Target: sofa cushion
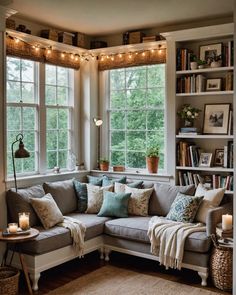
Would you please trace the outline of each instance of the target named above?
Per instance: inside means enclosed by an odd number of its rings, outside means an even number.
[[[112,179],[107,176],[108,175],[103,175],[102,180],[102,186],[108,186],[115,183],[116,182],[126,184],[126,180],[127,180],[126,176],[124,176],[118,179],[119,178],[115,179]]]
[[[98,177],[87,175],[87,177],[88,183],[96,186],[102,186],[103,179],[102,177]]]
[[[49,252],[72,244],[72,240],[71,237],[70,232],[67,228],[61,227],[56,226],[46,230],[42,227],[36,227],[40,232],[38,236],[34,240],[27,242],[19,244],[21,248],[22,252],[32,254],[41,254]],[[85,241],[96,237],[102,234],[104,229],[104,223],[110,219],[106,217],[99,217],[95,215],[89,214],[83,214],[73,213],[66,216],[78,219],[86,226]]]
[[[137,241],[144,243],[150,243],[150,241],[147,234],[148,230],[148,225],[152,216],[146,217],[134,216],[136,217],[122,218],[107,221],[105,224],[105,233],[110,236],[113,236],[119,238]],[[185,242],[185,250],[194,252],[205,253],[209,251],[211,244],[211,238],[207,237],[206,232],[197,232],[190,234],[187,238]]]
[[[87,193],[87,185],[86,183],[82,183],[74,179],[73,182],[74,188],[76,193],[77,201],[78,199],[77,211],[80,213],[84,213],[87,209],[87,204],[88,200]]]
[[[128,217],[128,204],[131,193],[117,193],[109,192],[105,191],[102,206],[98,214],[98,216],[121,217]]]
[[[45,229],[48,229],[61,222],[63,222],[64,219],[62,214],[56,203],[51,195],[52,194],[46,194],[44,197],[40,198],[31,198],[31,203],[38,216],[41,221],[42,224]]]
[[[43,187],[40,185],[30,187],[26,188],[18,189],[17,193],[12,189],[8,190],[6,195],[6,199],[8,210],[8,222],[18,222],[18,213],[23,212],[29,212],[30,214],[30,226],[40,225],[41,223],[30,202],[30,198],[40,198],[44,196],[45,194]]]
[[[73,180],[64,180],[66,181],[62,181],[43,183],[43,187],[46,193],[50,193],[54,199],[57,204],[63,215],[66,214],[73,212],[77,210],[77,200],[75,192],[73,185]]]
[[[178,192],[190,195],[194,195],[195,189],[194,185],[182,186],[173,186],[168,184],[158,183],[154,183],[154,189],[152,194],[150,198],[149,209],[149,214],[151,215],[166,216],[168,213],[172,204],[178,193]]]

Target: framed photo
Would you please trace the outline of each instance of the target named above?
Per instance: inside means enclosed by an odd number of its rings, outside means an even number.
[[[214,162],[214,166],[218,166],[223,167],[224,165],[224,149],[216,149],[215,152]]]
[[[199,163],[199,167],[209,167],[211,166],[212,154],[213,153],[201,153],[200,156]]]
[[[217,78],[213,79],[207,79],[206,84],[206,91],[220,91],[221,89],[222,79],[220,78],[215,79]]]
[[[230,105],[229,103],[223,104],[225,103],[219,104],[221,103],[217,104],[205,104],[204,113],[203,130],[202,134],[213,134],[226,135],[228,134],[229,122],[230,109]]]
[[[209,66],[211,62],[213,57],[216,56],[218,56],[222,54],[222,43],[219,43],[215,44],[211,44],[203,46],[200,46],[200,59],[207,62],[207,63]]]

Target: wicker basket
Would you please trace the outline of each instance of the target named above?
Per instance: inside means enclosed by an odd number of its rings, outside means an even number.
[[[210,267],[212,280],[214,285],[218,288],[224,291],[231,291],[232,289],[232,281],[233,259],[233,249],[229,247],[219,246],[218,242],[216,240],[214,236],[213,238],[214,248],[211,256],[210,263]]]
[[[20,273],[18,269],[11,267],[0,267],[0,294],[7,295],[17,295],[18,293],[19,277]]]

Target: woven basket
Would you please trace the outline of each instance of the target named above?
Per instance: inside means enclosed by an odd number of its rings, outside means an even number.
[[[0,267],[0,294],[7,295],[17,295],[18,293],[19,278],[20,272],[16,268],[10,267]]]
[[[232,282],[233,260],[233,249],[228,247],[219,246],[218,242],[216,240],[214,236],[213,238],[214,248],[211,256],[210,263],[210,267],[212,280],[214,285],[218,288],[224,291],[231,291],[232,289]]]

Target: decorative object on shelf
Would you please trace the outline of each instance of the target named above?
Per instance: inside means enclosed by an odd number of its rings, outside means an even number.
[[[198,69],[203,69],[205,66],[206,65],[206,61],[205,60],[197,59]]]
[[[77,171],[84,170],[85,170],[85,166],[83,162],[81,163],[76,165],[76,169]]]
[[[229,124],[230,106],[232,106],[228,103],[221,103],[217,104],[205,104],[204,111],[203,133],[204,134],[218,134],[227,135],[228,133]]]
[[[25,212],[17,214],[19,215],[19,227],[23,230],[28,230],[30,228],[29,217],[30,217],[30,213],[28,212]]]
[[[201,153],[200,156],[199,163],[199,167],[209,167],[211,166],[212,154],[213,153]]]
[[[17,184],[16,177],[15,160],[13,159],[18,158],[26,158],[30,157],[30,153],[24,148],[23,137],[24,139],[23,134],[20,133],[16,136],[16,140],[12,143],[11,147],[12,159],[13,168],[14,178],[16,193],[17,191]],[[14,152],[14,144],[16,143],[19,142],[19,148]]]
[[[181,110],[177,112],[177,115],[182,119],[184,119],[184,126],[187,127],[193,127],[194,123],[194,120],[199,116],[199,112],[201,112],[201,110],[197,108],[189,106],[191,105],[189,104],[184,104],[181,109]]]
[[[101,132],[100,130],[103,123],[103,120],[99,117],[95,117],[97,118],[93,118],[93,121],[95,125],[96,126],[98,131],[97,132],[97,169],[100,169],[100,144],[101,136]]]
[[[107,42],[103,41],[91,41],[90,44],[90,49],[91,49],[106,48],[107,46]]]
[[[18,229],[18,223],[9,223],[8,226],[8,230],[10,234],[16,234]]]
[[[149,174],[150,173],[157,173],[158,169],[159,157],[159,148],[158,146],[154,146],[147,149],[146,156],[146,161]]]
[[[53,172],[56,174],[59,174],[60,172],[60,167],[56,166],[53,168]]]
[[[226,230],[232,230],[232,225],[233,219],[232,215],[226,214],[224,215],[222,215],[222,230],[228,231]]]
[[[212,44],[201,46],[200,47],[200,59],[206,61],[206,62],[210,66],[213,61],[217,61],[216,58],[222,55],[222,43],[218,43],[216,44]]]
[[[218,237],[224,240],[229,238],[233,238],[233,228],[232,228],[228,230],[223,230],[222,225],[222,223],[218,223],[220,224],[217,224],[216,229],[216,233],[217,237]]]
[[[224,149],[216,149],[215,151],[214,162],[214,166],[224,167]]]
[[[190,69],[192,70],[196,70],[198,67],[197,61],[193,61],[191,62],[190,63]]]
[[[206,91],[219,91],[221,90],[222,80],[221,78],[217,78],[213,79],[207,79],[206,84]]]
[[[54,41],[58,41],[58,31],[54,29],[48,29],[46,30],[41,30],[40,36],[43,38],[49,39]]]
[[[129,44],[135,44],[140,43],[142,42],[142,38],[146,35],[142,32],[140,31],[137,31],[133,32],[129,32]]]
[[[121,172],[125,171],[125,166],[121,165],[117,165],[113,166],[113,171],[116,172]]]
[[[108,160],[105,158],[100,158],[99,163],[100,166],[99,167],[101,171],[108,171],[109,169],[109,160]]]
[[[74,153],[72,152],[70,152],[68,156],[67,167],[69,171],[74,171],[76,167],[76,157]]]
[[[228,91],[232,91],[233,89],[233,73],[234,72],[230,71],[226,73],[225,80],[225,90]]]

